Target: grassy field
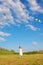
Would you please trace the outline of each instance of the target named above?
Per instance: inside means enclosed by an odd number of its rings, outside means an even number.
[[[14,55],[0,55],[0,65],[43,65],[43,54],[31,54],[25,55],[24,53],[23,57],[18,56],[20,55],[14,54],[16,55],[12,54]]]

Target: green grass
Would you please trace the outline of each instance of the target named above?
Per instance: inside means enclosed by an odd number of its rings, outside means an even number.
[[[13,55],[0,55],[0,65],[43,65],[43,54],[27,54],[29,55],[24,54],[23,57],[20,57],[20,56],[16,54],[11,54]]]

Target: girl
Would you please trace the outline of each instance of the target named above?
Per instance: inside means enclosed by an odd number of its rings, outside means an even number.
[[[23,51],[21,46],[19,46],[19,55],[22,56],[23,55]]]

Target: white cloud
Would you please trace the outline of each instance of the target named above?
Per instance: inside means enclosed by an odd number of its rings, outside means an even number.
[[[6,41],[4,38],[0,37],[0,42],[5,41]]]
[[[0,31],[0,36],[10,36],[12,34],[8,33],[7,33]]]
[[[37,43],[35,40],[32,44],[36,45]]]
[[[0,0],[2,2],[2,4],[0,4],[0,28],[6,27],[5,26],[10,26],[12,24],[12,25],[15,25],[18,26],[18,24],[17,23],[21,24],[21,23],[25,23],[25,25],[27,25],[26,23],[28,23],[28,28],[30,28],[30,29],[35,31],[40,29],[30,24],[29,24],[29,21],[33,21],[34,20],[34,17],[29,15],[30,14],[29,11],[26,9],[26,6],[20,0],[17,0],[14,2],[14,0]],[[37,11],[38,8],[39,8],[38,4],[36,3],[36,0],[28,0],[29,3],[30,3],[30,8],[31,10]],[[12,14],[14,14],[12,15]],[[37,6],[38,6],[38,7]],[[37,7],[37,8],[36,8]],[[32,9],[33,8],[33,9]],[[39,10],[38,10],[39,11]],[[40,22],[40,21],[39,21]]]
[[[26,25],[28,29],[30,29],[34,31],[39,30],[41,29],[39,28],[38,28],[30,24]]]
[[[43,10],[41,6],[39,6],[37,2],[35,1],[37,0],[26,0],[28,1],[30,5],[30,9],[34,12],[38,12],[43,13]]]
[[[37,18],[36,17],[35,21],[41,23],[41,20]]]
[[[15,26],[15,23],[20,23],[25,22],[23,23],[28,23],[28,20],[34,20],[34,17],[30,16],[29,17],[29,12],[26,8],[24,4],[19,0],[16,0],[15,2],[12,0],[0,0],[2,3],[1,5],[0,3],[0,26],[9,26],[10,24],[14,24]],[[12,12],[13,11],[14,16],[13,18]],[[12,10],[12,11],[11,12],[11,10]]]
[[[7,33],[0,31],[0,41],[6,41],[6,39],[2,37],[7,37],[12,35],[9,33]]]

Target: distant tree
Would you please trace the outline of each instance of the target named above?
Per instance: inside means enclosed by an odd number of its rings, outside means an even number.
[[[13,49],[9,52],[14,53],[15,53],[15,51]]]

